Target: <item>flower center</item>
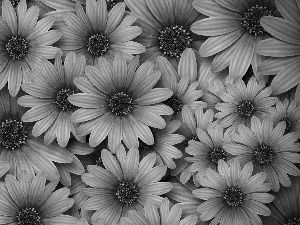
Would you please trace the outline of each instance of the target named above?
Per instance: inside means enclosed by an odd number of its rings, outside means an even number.
[[[283,121],[285,121],[286,125],[285,133],[289,133],[291,131],[292,125],[292,121],[288,118],[284,118],[280,120],[280,122]]]
[[[266,6],[262,6],[256,5],[248,9],[247,12],[245,12],[241,19],[242,19],[241,25],[247,30],[249,34],[257,36],[258,35],[262,35],[266,32],[262,26],[260,25],[260,21],[261,17],[266,16],[272,16],[272,11],[268,10]]]
[[[163,102],[163,103],[172,108],[174,112],[173,111],[173,115],[176,115],[182,110],[183,106],[180,100],[175,96],[171,96],[171,97]]]
[[[273,156],[274,156],[272,148],[268,146],[263,144],[263,145],[260,146],[255,149],[254,154],[257,161],[257,162],[262,164],[263,163],[269,163],[273,161]]]
[[[224,194],[224,197],[223,197],[228,205],[231,206],[237,206],[241,204],[243,200],[243,194],[240,189],[239,189],[235,187],[230,187],[232,188],[228,188]]]
[[[110,98],[108,106],[111,112],[117,116],[124,116],[126,115],[132,110],[133,106],[133,100],[130,96],[123,92],[119,92],[115,94]]]
[[[189,47],[191,47],[191,44],[192,40],[190,37],[190,33],[185,29],[181,26],[175,25],[167,27],[160,31],[160,35],[158,38],[159,43],[159,47],[163,53],[163,54],[171,57],[175,57],[179,58],[184,50]]]
[[[288,221],[288,222],[283,225],[300,225],[300,218],[294,218],[289,220]]]
[[[0,142],[3,147],[7,149],[12,150],[16,149],[25,144],[27,137],[27,129],[23,122],[15,120],[16,119],[6,119],[5,121],[1,123],[0,128]]]
[[[242,102],[239,105],[237,110],[240,115],[243,116],[250,117],[254,111],[255,108],[252,102],[247,100]]]
[[[17,216],[18,224],[19,225],[42,225],[41,221],[41,218],[34,208],[25,208],[18,212],[16,218]]]
[[[139,196],[139,190],[136,184],[131,181],[124,181],[120,183],[116,193],[117,196],[120,201],[120,202],[124,203],[128,205],[132,205],[132,203],[136,201],[136,200]]]
[[[104,55],[107,51],[109,46],[109,41],[106,35],[102,34],[95,34],[88,39],[87,44],[87,49],[92,55],[96,56],[100,56]]]
[[[24,58],[28,52],[28,47],[29,49],[28,43],[25,39],[19,36],[14,36],[13,35],[6,45],[6,50],[10,57],[16,60],[16,59],[19,60]]]
[[[107,10],[110,11],[116,4],[115,0],[106,0],[107,6]]]
[[[215,163],[219,163],[217,162],[222,159],[225,160],[226,160],[226,153],[223,149],[219,148],[214,148],[214,149],[211,153],[211,161]]]
[[[75,94],[75,91],[67,88],[63,89],[62,88],[59,92],[58,91],[54,100],[54,102],[57,108],[62,111],[69,111],[74,110],[75,106],[71,104],[68,100],[68,97],[71,95]]]

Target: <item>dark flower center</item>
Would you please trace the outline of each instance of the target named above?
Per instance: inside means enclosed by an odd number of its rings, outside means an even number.
[[[280,120],[280,122],[283,121],[285,121],[286,124],[285,133],[289,133],[291,131],[292,125],[292,121],[288,118],[284,118]]]
[[[211,161],[215,163],[219,163],[217,162],[222,159],[225,160],[226,160],[226,153],[223,149],[219,148],[214,148],[214,149],[211,153]]]
[[[241,19],[242,19],[241,25],[245,27],[249,34],[257,36],[258,35],[262,35],[266,32],[262,26],[260,25],[260,21],[261,17],[266,16],[272,16],[272,11],[268,10],[266,6],[262,6],[256,5],[248,9],[247,12],[245,12]]]
[[[13,35],[6,45],[6,50],[10,57],[16,60],[16,59],[19,60],[24,58],[28,52],[28,47],[29,49],[28,43],[25,39],[19,36],[14,36]]]
[[[106,0],[107,6],[107,10],[110,11],[116,4],[115,0]]]
[[[92,55],[96,56],[100,56],[104,55],[107,51],[109,46],[109,41],[107,36],[103,34],[95,34],[88,39],[87,44],[87,49]]]
[[[139,196],[139,190],[136,184],[131,181],[124,181],[120,183],[116,193],[117,196],[120,201],[120,202],[124,203],[128,205],[132,205],[132,203],[136,201],[136,200]]]
[[[27,137],[27,129],[23,122],[15,120],[16,119],[6,119],[5,121],[1,123],[0,130],[0,142],[3,147],[7,149],[12,150],[16,149],[25,144]]]
[[[190,37],[190,33],[185,29],[181,26],[175,25],[167,27],[165,27],[161,32],[160,30],[160,34],[158,38],[159,43],[159,47],[163,54],[171,57],[175,57],[179,58],[184,50],[189,47],[191,47],[191,44],[192,40]]]
[[[173,109],[173,115],[176,115],[182,110],[183,106],[180,100],[175,96],[171,96],[171,97],[163,102],[165,104]]]
[[[238,112],[241,116],[250,117],[254,111],[255,108],[252,102],[247,100],[242,102],[238,105],[237,112],[238,110]]]
[[[269,163],[273,161],[273,158],[274,154],[272,148],[266,145],[262,144],[262,145],[256,148],[254,152],[255,157],[257,161],[257,162],[262,164],[265,163]]]
[[[34,208],[25,208],[18,212],[16,216],[18,221],[18,225],[42,225],[41,218]]]
[[[224,194],[224,197],[223,197],[228,205],[231,206],[237,206],[241,204],[243,200],[243,194],[241,190],[235,187],[230,187],[232,188],[228,188]]]
[[[130,96],[123,92],[119,92],[115,94],[110,98],[108,106],[111,112],[117,116],[124,116],[126,115],[132,110],[133,106],[133,100]]]
[[[57,108],[62,111],[71,111],[75,109],[75,106],[71,104],[68,100],[68,97],[71,95],[75,94],[75,91],[67,88],[63,89],[62,88],[59,92],[58,91],[54,100],[54,102]]]
[[[288,221],[288,222],[283,225],[300,225],[300,218],[294,218],[289,220]]]

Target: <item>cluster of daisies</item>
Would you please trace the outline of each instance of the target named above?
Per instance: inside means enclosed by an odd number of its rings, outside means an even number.
[[[300,225],[300,0],[0,0],[0,19],[0,224],[11,225]]]

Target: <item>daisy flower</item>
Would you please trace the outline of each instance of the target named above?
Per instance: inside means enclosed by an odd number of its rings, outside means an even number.
[[[63,147],[67,145],[70,138],[70,133],[73,133],[76,138],[81,141],[85,141],[85,139],[76,135],[76,132],[78,125],[70,121],[71,114],[78,108],[70,103],[67,99],[71,95],[79,92],[72,80],[77,77],[83,77],[86,66],[86,61],[84,56],[77,57],[74,52],[69,52],[65,59],[64,65],[62,65],[61,54],[57,54],[56,56],[54,65],[45,59],[42,59],[41,71],[32,71],[31,73],[33,81],[22,85],[22,89],[29,95],[23,95],[17,102],[22,106],[31,108],[22,117],[22,122],[35,122],[32,134],[36,137],[45,133],[44,140],[46,144],[51,143],[56,138],[59,145]]]
[[[183,107],[182,114],[182,119],[180,128],[178,129],[178,133],[182,134],[186,140],[176,146],[182,151],[183,155],[180,159],[175,160],[176,165],[175,169],[171,171],[171,175],[174,176],[179,175],[181,183],[186,183],[191,177],[193,175],[194,182],[197,183],[195,179],[197,173],[192,173],[188,168],[192,163],[185,160],[185,158],[189,156],[185,151],[185,149],[188,145],[188,140],[197,140],[196,128],[201,128],[205,130],[213,121],[214,113],[210,108],[204,112],[203,107],[199,104],[194,113],[187,107]]]
[[[202,104],[203,107],[206,107],[206,103],[201,101],[197,101],[202,95],[202,90],[197,90],[199,83],[196,79],[197,79],[197,66],[195,54],[191,49],[186,49],[181,55],[178,67],[178,72],[166,58],[162,56],[157,57],[156,62],[158,69],[162,72],[161,81],[163,87],[169,88],[173,91],[173,95],[168,99],[164,103],[169,106],[173,109],[173,117],[180,119],[181,117],[181,112],[183,107],[187,106],[192,109],[195,110],[198,104]]]
[[[0,39],[1,39],[0,46],[0,89],[2,89],[8,81],[8,90],[12,96],[16,96],[20,89],[21,84],[31,79],[28,76],[30,69],[35,69],[39,70],[42,58],[50,59],[54,58],[59,49],[50,45],[60,39],[61,35],[60,31],[54,30],[48,31],[54,22],[54,17],[47,17],[38,21],[39,10],[39,6],[33,6],[27,10],[27,5],[25,0],[21,0],[17,7],[17,10],[15,10],[10,0],[4,0],[2,3],[2,17],[0,17],[0,24],[1,28]]]
[[[88,166],[89,173],[82,174],[82,180],[93,188],[85,188],[84,193],[92,197],[83,203],[83,208],[87,210],[97,210],[92,217],[92,221],[98,218],[102,219],[109,224],[116,224],[122,216],[127,216],[129,210],[135,210],[139,212],[143,212],[143,207],[147,199],[153,200],[156,204],[160,204],[164,198],[158,196],[166,193],[172,189],[172,184],[168,182],[158,182],[166,173],[167,167],[163,165],[157,166],[153,168],[156,159],[155,154],[152,153],[145,157],[139,162],[139,151],[135,148],[130,149],[127,154],[122,144],[120,144],[116,150],[116,154],[114,157],[111,152],[105,149],[101,153],[101,155],[105,169],[98,166]]]
[[[167,125],[161,115],[169,115],[173,112],[171,108],[161,103],[172,95],[172,91],[167,88],[152,88],[159,80],[161,73],[153,70],[154,65],[150,62],[146,62],[136,70],[138,63],[138,56],[127,65],[124,57],[118,54],[115,58],[112,65],[103,57],[99,58],[98,67],[90,66],[86,66],[86,77],[78,77],[73,80],[75,84],[83,93],[74,94],[68,98],[69,102],[74,105],[81,108],[72,114],[71,120],[76,123],[81,123],[78,129],[79,136],[91,133],[89,140],[89,144],[93,147],[98,146],[108,135],[108,147],[113,153],[117,145],[123,140],[128,148],[138,145],[138,137],[145,143],[149,145],[154,145],[154,139],[150,129],[148,126],[161,129]]]
[[[262,225],[261,218],[257,215],[269,216],[271,213],[270,209],[263,204],[274,201],[274,196],[267,193],[271,188],[271,184],[263,182],[266,180],[266,175],[264,172],[258,173],[253,176],[252,177],[253,167],[252,163],[248,163],[241,169],[239,162],[234,158],[230,164],[227,164],[222,159],[218,163],[218,173],[210,168],[207,172],[206,177],[199,181],[203,188],[197,189],[193,191],[195,197],[205,200],[205,202],[198,206],[197,210],[200,214],[201,212],[200,219],[206,221],[212,220],[210,224],[218,224],[223,225],[227,224],[240,225]]]
[[[155,225],[162,225],[166,224],[179,225],[195,225],[198,219],[197,216],[193,215],[180,220],[181,218],[182,210],[179,204],[173,205],[170,210],[170,203],[168,199],[169,198],[165,198],[162,203],[158,209],[156,206],[151,200],[147,200],[144,209],[145,213],[141,213],[134,211],[129,211],[128,216],[121,219],[120,225],[138,225],[142,224]]]
[[[51,180],[59,178],[59,172],[54,162],[59,164],[62,163],[71,163],[74,156],[71,152],[55,143],[47,145],[41,140],[32,136],[32,124],[23,122],[21,119],[26,109],[17,104],[17,97],[22,94],[19,94],[15,97],[10,96],[6,87],[0,91],[0,161],[4,161],[9,162],[10,166],[8,173],[15,176],[20,173],[21,170],[27,170],[32,178],[36,172],[44,172],[47,178]]]
[[[199,63],[201,59],[197,53],[200,46],[203,42],[204,37],[191,33],[190,28],[191,24],[205,16],[199,13],[193,8],[191,0],[176,0],[172,1],[166,0],[155,1],[151,0],[125,0],[126,4],[134,16],[138,17],[136,24],[142,28],[142,34],[135,40],[147,47],[146,50],[141,56],[141,61],[152,60],[158,56],[164,56],[177,68],[179,59],[181,55],[186,48],[192,48],[196,54],[197,60]]]
[[[165,165],[171,169],[175,169],[176,165],[173,159],[178,159],[182,157],[181,151],[177,149],[174,145],[181,143],[185,138],[183,135],[173,133],[181,126],[181,122],[177,120],[173,120],[166,123],[166,127],[162,129],[150,129],[154,137],[154,145],[148,145],[141,141],[139,141],[139,150],[141,159],[150,153],[155,153],[156,157],[156,164],[161,165]]]
[[[286,125],[286,128],[285,133],[294,132],[298,132],[300,135],[300,106],[297,106],[295,101],[294,100],[288,101],[290,100],[286,99],[282,102],[280,101],[276,103],[276,107],[271,107],[270,109],[270,113],[272,117],[274,125],[278,125],[277,124],[282,121],[285,121]]]
[[[298,1],[294,0],[287,1],[283,0],[276,0],[275,2],[277,7],[283,18],[272,17],[266,16],[261,19],[261,26],[274,37],[259,42],[256,47],[256,52],[264,56],[270,56],[270,58],[257,67],[260,74],[267,75],[275,75],[275,76],[271,83],[271,86],[275,95],[280,94],[289,90],[300,83],[300,75],[299,77],[300,69],[300,43],[299,38],[300,28],[300,5]]]
[[[293,163],[300,163],[300,154],[299,156],[300,147],[299,143],[295,143],[300,135],[296,132],[292,132],[284,135],[285,129],[285,122],[279,122],[275,128],[273,128],[273,120],[269,117],[265,118],[262,123],[256,116],[251,118],[251,127],[249,128],[243,125],[238,125],[238,133],[231,134],[233,142],[226,145],[224,147],[226,151],[236,156],[236,157],[241,163],[243,165],[249,162],[253,163],[256,172],[262,171],[266,173],[268,182],[273,183],[273,191],[279,191],[279,183],[286,187],[292,186],[288,174],[295,176],[300,176],[300,170]]]
[[[0,184],[0,219],[3,224],[16,224],[23,225],[32,224],[36,225],[49,224],[57,224],[72,225],[77,224],[78,220],[74,217],[62,214],[72,206],[74,202],[73,198],[68,198],[70,192],[68,188],[62,188],[54,191],[59,181],[55,180],[47,184],[46,183],[46,179],[43,173],[39,173],[31,179],[27,172],[23,171],[18,179],[18,180],[11,175],[6,175],[5,182]]]
[[[236,0],[232,1],[222,0],[194,0],[193,3],[194,8],[205,15],[210,17],[193,23],[191,27],[192,32],[209,37],[200,48],[200,55],[203,57],[207,57],[215,55],[213,66],[221,64],[229,65],[229,74],[235,77],[243,77],[247,70],[250,64],[257,66],[257,61],[259,61],[259,55],[255,54],[254,51],[255,45],[261,40],[266,38],[266,32],[260,24],[260,20],[262,16],[274,16],[276,8],[274,0],[257,1],[253,0],[249,1],[245,0]]]
[[[224,132],[224,128],[219,124],[212,124],[207,127],[206,131],[198,127],[196,131],[197,135],[196,140],[191,140],[188,142],[188,146],[185,150],[190,156],[185,158],[188,162],[192,162],[188,169],[191,172],[197,172],[198,179],[201,179],[205,174],[209,167],[210,168],[216,171],[218,161],[222,159],[223,160],[227,161],[229,156],[227,151],[225,150],[223,146],[230,142],[231,138],[230,136],[234,129],[229,128]]]
[[[263,81],[258,82],[253,76],[248,82],[246,87],[245,82],[240,78],[233,84],[227,84],[226,88],[226,92],[224,92],[219,96],[223,102],[216,104],[216,108],[219,112],[214,115],[219,120],[221,125],[224,127],[234,126],[235,127],[242,123],[247,126],[250,124],[250,120],[253,116],[257,116],[258,118],[263,119],[267,115],[269,115],[269,107],[273,105],[279,100],[275,97],[269,97],[273,90],[269,87],[265,87],[265,82]]]
[[[280,191],[274,194],[275,198],[273,202],[268,205],[271,211],[271,215],[270,217],[266,217],[262,219],[264,225],[298,225],[300,222],[300,181],[299,177],[293,177],[292,180],[292,186],[287,188],[288,187],[284,187],[280,189]]]
[[[94,65],[98,58],[102,56],[111,61],[117,53],[123,53],[127,60],[133,59],[133,54],[139,54],[145,51],[144,46],[131,40],[141,34],[141,28],[136,26],[131,26],[136,19],[132,16],[127,16],[123,17],[125,10],[125,3],[117,3],[108,14],[106,0],[88,0],[86,6],[86,12],[84,12],[83,8],[78,2],[76,5],[76,14],[66,11],[63,17],[67,25],[60,28],[63,34],[62,38],[57,44],[64,52],[74,51],[78,54],[83,54],[86,58],[88,65]]]

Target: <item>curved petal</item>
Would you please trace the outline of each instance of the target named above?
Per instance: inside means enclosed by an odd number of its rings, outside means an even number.
[[[241,77],[243,77],[246,73],[251,63],[253,56],[254,52],[254,48],[256,43],[252,36],[245,34],[246,38],[238,45],[233,53],[230,63],[229,68],[229,72],[230,76],[232,76],[236,78]]]
[[[297,45],[284,42],[274,38],[269,38],[269,39],[259,42],[256,46],[256,51],[257,53],[265,56],[278,57],[296,56],[300,55],[300,45]]]
[[[2,2],[2,16],[3,18],[6,22],[13,36],[17,35],[17,31],[18,27],[17,18],[16,12],[11,3],[9,0],[5,0],[3,1]]]
[[[210,36],[216,36],[226,34],[238,29],[240,26],[241,28],[241,23],[239,20],[231,18],[227,18],[213,17],[214,18],[209,18],[203,19],[192,24],[191,28],[190,29],[195,33],[199,35]]]
[[[244,32],[243,29],[238,29],[234,31],[224,35],[213,37],[208,38],[201,46],[200,49],[200,54],[202,57],[206,57],[211,56],[225,49],[231,45],[241,37]]]
[[[280,18],[271,16],[268,16],[261,18],[261,24],[265,30],[275,37],[285,42],[291,43],[292,44],[296,44],[300,45],[300,41],[298,37],[300,36],[300,28],[294,24],[290,22]]]
[[[216,2],[215,1],[207,0],[203,0],[199,1],[193,1],[193,7],[198,11],[210,17],[225,17],[236,18],[242,16],[238,12],[232,11],[222,6]]]
[[[192,82],[196,81],[197,77],[197,64],[196,57],[194,51],[190,48],[186,48],[188,49],[184,50],[181,56],[178,67],[178,73],[181,78],[188,74],[190,78],[190,82]]]
[[[250,2],[249,2],[245,0],[215,0],[217,3],[226,8],[232,10],[236,12],[241,12],[241,13],[245,12],[249,8]]]
[[[296,1],[290,1],[280,0],[276,0],[276,6],[278,10],[285,19],[295,24],[299,27],[300,25],[299,9]]]
[[[285,92],[296,86],[296,85],[300,83],[300,60],[294,62],[289,64],[280,71],[275,77],[272,81],[271,85],[272,89],[272,94],[277,95]]]

